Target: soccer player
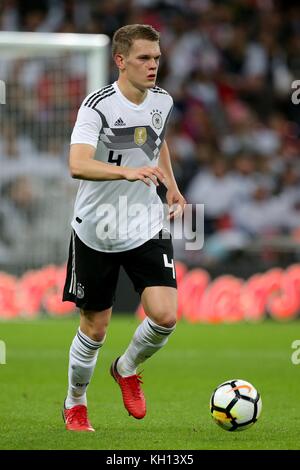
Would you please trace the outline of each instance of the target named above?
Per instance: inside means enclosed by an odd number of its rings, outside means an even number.
[[[167,123],[173,104],[172,98],[167,92],[155,85],[160,57],[159,34],[151,25],[127,25],[115,32],[112,43],[112,54],[120,75],[117,81],[88,95],[80,107],[71,139],[69,164],[72,177],[81,180],[75,204],[66,281],[62,300],[73,301],[80,310],[80,325],[70,348],[69,363],[69,385],[63,411],[66,429],[76,431],[94,431],[87,414],[86,389],[91,380],[99,350],[103,346],[112,311],[119,270],[122,265],[140,296],[146,315],[136,330],[126,351],[112,363],[110,373],[121,389],[124,405],[130,415],[140,420],[146,413],[146,404],[141,385],[141,377],[137,372],[138,366],[165,345],[176,324],[177,294],[172,243],[169,232],[163,229],[163,205],[155,189],[162,182],[167,188],[166,199],[170,208],[169,218],[180,216],[184,209],[185,201],[178,188],[172,170],[168,148],[164,138]]]

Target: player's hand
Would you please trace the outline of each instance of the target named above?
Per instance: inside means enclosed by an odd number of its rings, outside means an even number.
[[[124,168],[124,176],[126,180],[131,181],[135,181],[140,180],[144,182],[148,186],[150,186],[152,181],[155,186],[159,185],[158,181],[162,182],[165,178],[164,174],[159,167],[150,167],[144,166],[146,167],[132,168],[127,168],[129,167]]]
[[[183,214],[186,203],[185,199],[177,188],[171,188],[173,187],[169,188],[166,194],[166,199],[169,206],[169,214],[167,218],[169,220],[175,219]]]

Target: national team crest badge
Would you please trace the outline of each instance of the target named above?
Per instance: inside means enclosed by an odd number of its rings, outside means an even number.
[[[84,286],[82,285],[83,284],[77,283],[77,298],[82,299],[83,299],[85,294],[84,291]]]
[[[155,129],[161,129],[163,125],[162,114],[162,112],[161,111],[157,109],[153,109],[151,113],[150,113],[152,117],[152,123]]]
[[[163,123],[162,122],[162,118],[160,114],[158,113],[154,113],[152,116],[152,123],[155,128],[158,129],[162,128]]]
[[[147,140],[147,129],[144,127],[136,127],[134,133],[134,141],[136,145],[140,146],[144,145]]]

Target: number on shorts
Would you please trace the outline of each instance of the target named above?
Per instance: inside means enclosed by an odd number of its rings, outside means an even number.
[[[172,268],[173,277],[175,280],[175,272],[174,261],[172,258],[170,263],[168,260],[167,254],[163,254],[164,264],[164,266],[168,268]]]

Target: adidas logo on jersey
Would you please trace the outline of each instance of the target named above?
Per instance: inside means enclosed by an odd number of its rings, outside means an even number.
[[[126,125],[122,119],[123,118],[119,117],[114,124],[114,126],[126,126]]]

